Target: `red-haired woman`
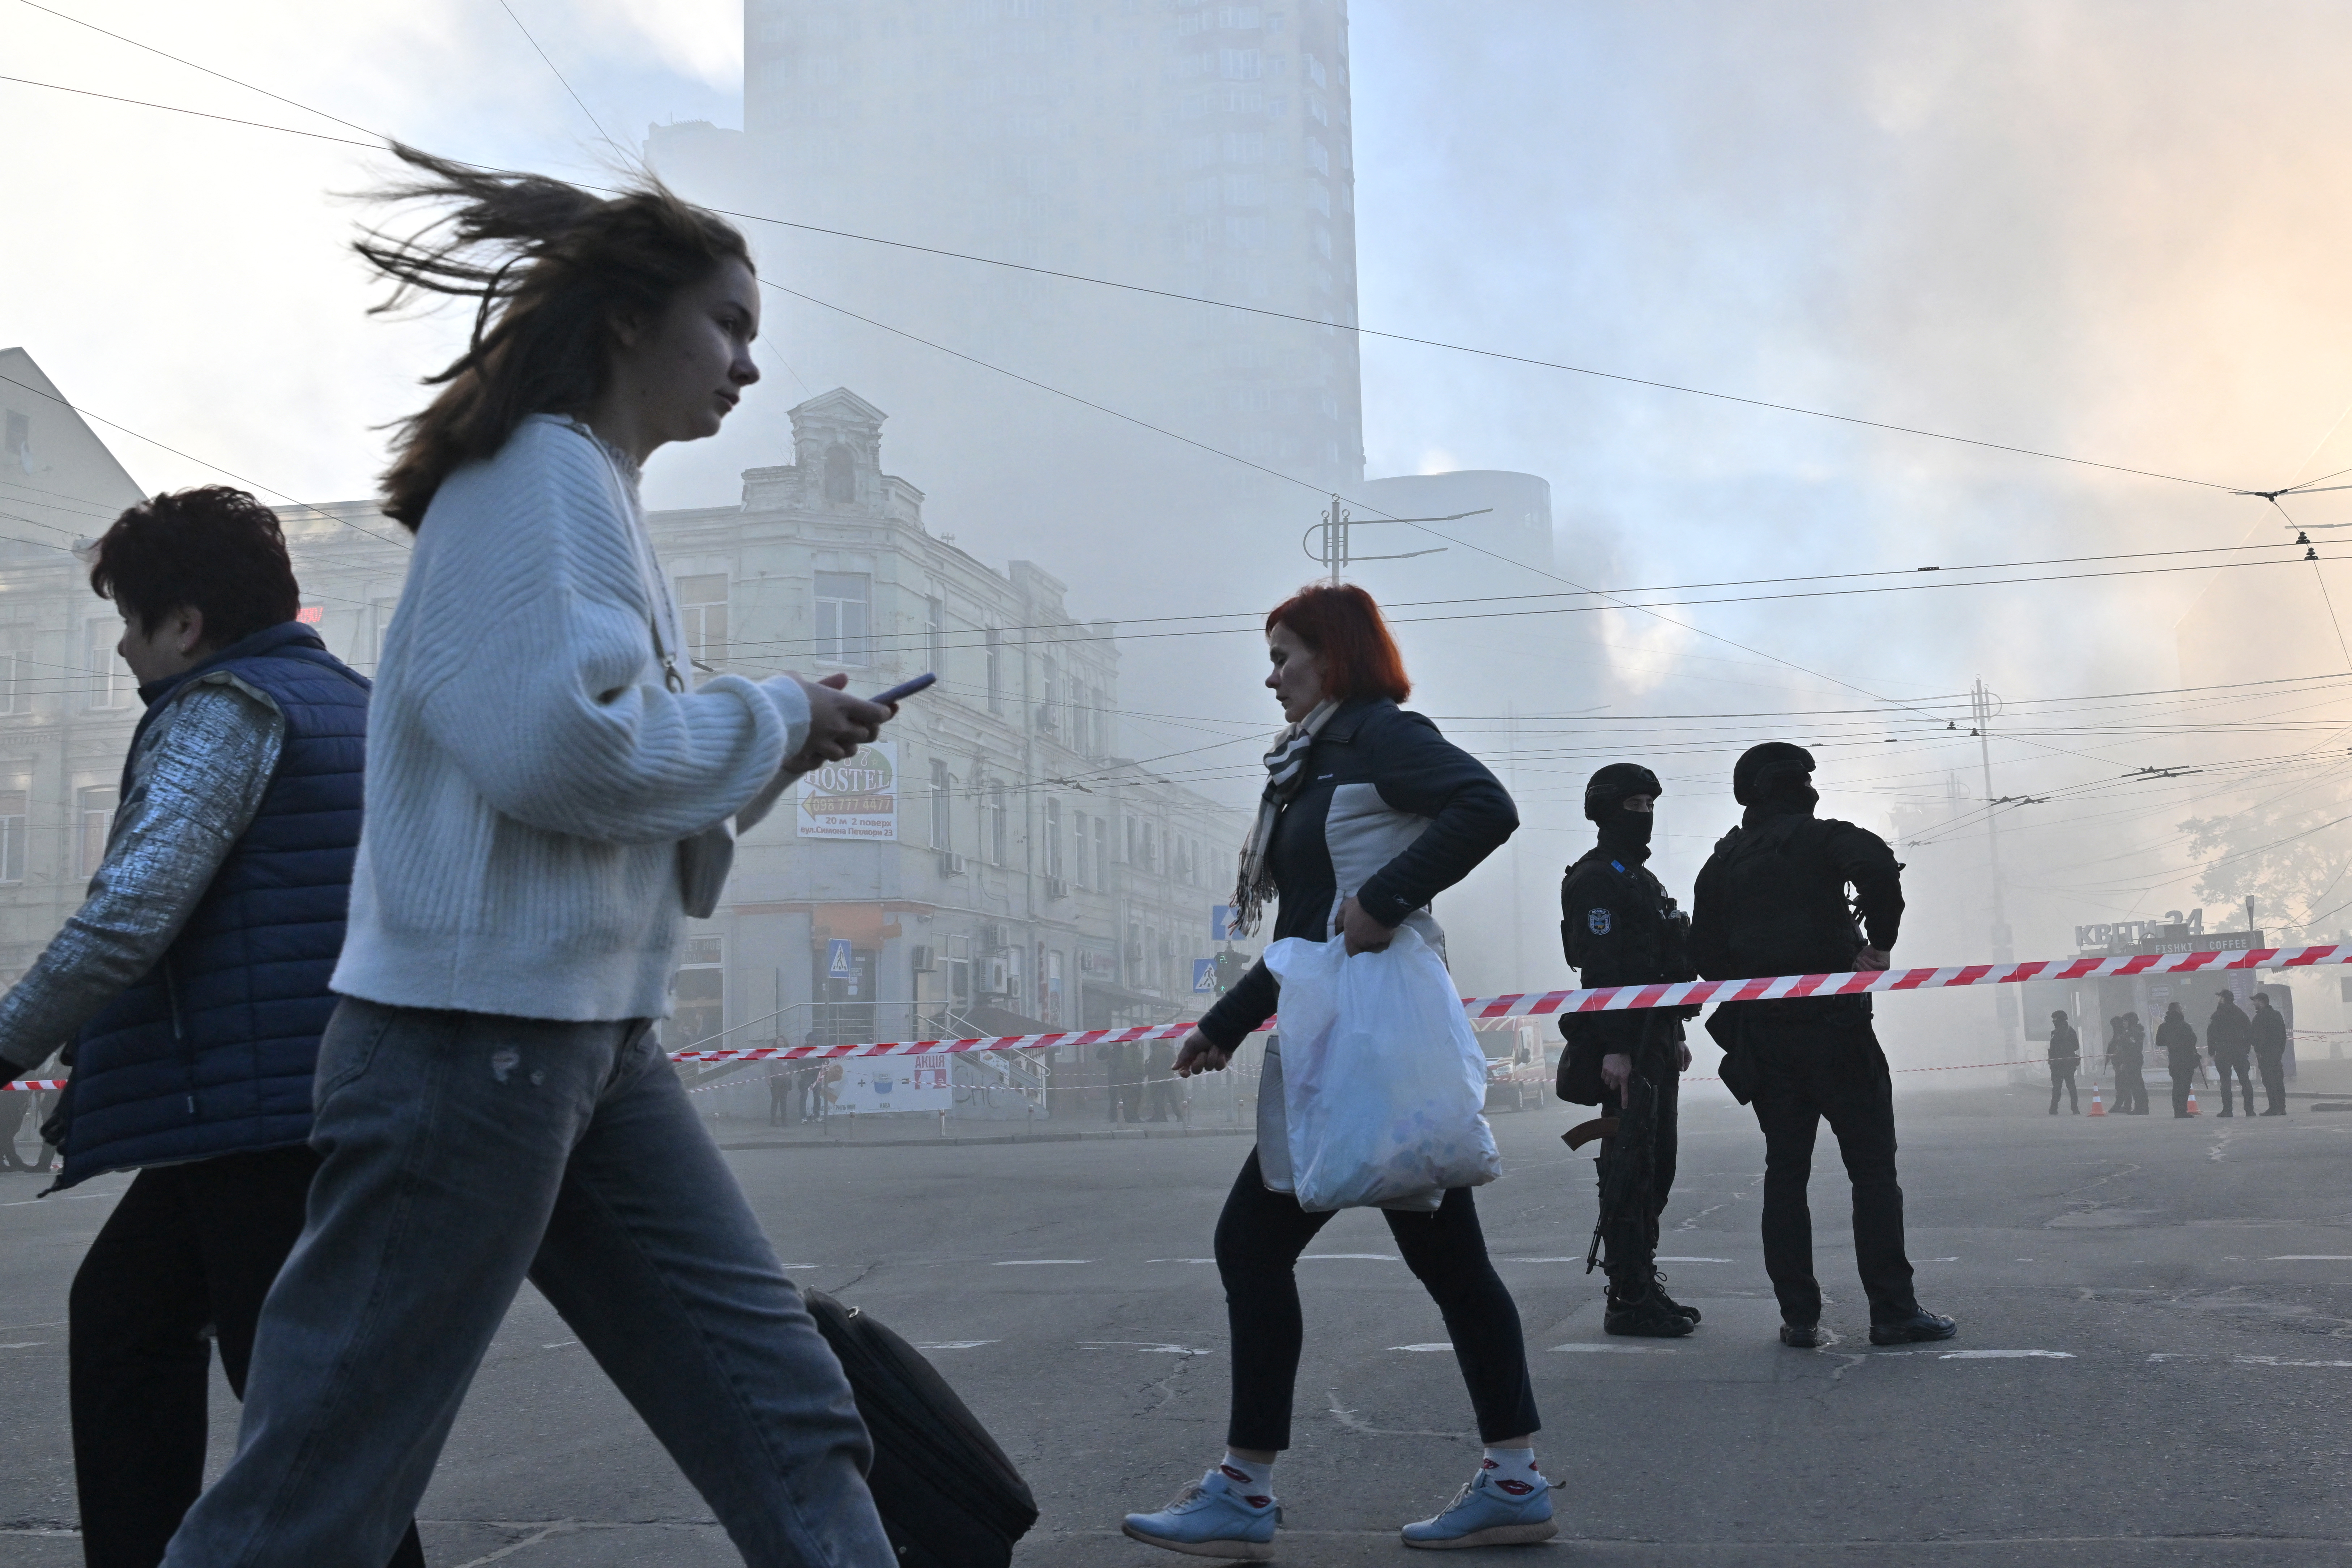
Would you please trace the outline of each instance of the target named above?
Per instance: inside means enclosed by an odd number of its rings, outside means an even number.
[[[1485,765],[1444,740],[1429,720],[1397,706],[1411,691],[1401,657],[1370,595],[1354,585],[1314,585],[1276,608],[1265,620],[1272,689],[1289,723],[1265,758],[1270,778],[1243,857],[1235,920],[1247,931],[1270,894],[1280,901],[1274,936],[1344,941],[1350,953],[1384,949],[1399,926],[1411,925],[1440,952],[1443,936],[1427,906],[1507,839],[1518,824],[1512,800]],[[1288,1446],[1292,1393],[1304,1335],[1294,1263],[1331,1215],[1306,1212],[1292,1194],[1276,1052],[1269,1047],[1257,1139],[1216,1226],[1215,1252],[1228,1303],[1234,1367],[1228,1450],[1223,1461],[1160,1511],[1126,1516],[1129,1537],[1189,1553],[1240,1559],[1270,1558],[1276,1511],[1269,1478],[1277,1453]],[[1385,1212],[1402,1256],[1439,1305],[1475,1407],[1486,1451],[1479,1472],[1438,1515],[1403,1527],[1407,1546],[1455,1547],[1539,1542],[1554,1534],[1548,1485],[1535,1467],[1530,1436],[1538,1426],[1517,1310],[1489,1261],[1470,1189],[1432,1194],[1430,1205]],[[1262,962],[1202,1018],[1180,1049],[1177,1074],[1223,1068],[1242,1039],[1276,1012],[1278,982]]]

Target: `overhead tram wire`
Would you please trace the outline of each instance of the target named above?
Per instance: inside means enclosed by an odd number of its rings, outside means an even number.
[[[2201,488],[2233,491],[2237,487],[2203,479],[1899,424],[1591,367],[1314,317],[1262,307],[1209,299],[1179,291],[893,239],[726,208],[712,208],[726,216],[1010,270],[1202,307],[1227,310],[1518,364],[1863,427]],[[361,129],[354,122],[111,31],[30,0],[18,0],[52,16],[96,30],[108,37],[349,128]],[[261,122],[248,121],[142,100],[121,98],[12,76],[1,79],[87,95],[300,135],[336,141],[345,140]],[[570,86],[541,49],[541,57],[570,92]],[[596,119],[583,101],[579,105],[593,125]],[[530,37],[517,16],[517,26]]]
[[[1661,389],[1709,397],[1787,412],[1830,419],[1834,421],[1956,442],[1961,444],[2001,450],[2058,461],[2154,478],[2208,488],[2229,489],[2232,488],[2210,481],[2187,479],[2181,476],[2163,474],[2153,471],[2130,468],[2126,466],[2097,462],[2093,460],[2070,458],[2063,455],[2043,452],[2034,449],[1954,436],[1916,427],[1897,426],[1885,422],[1867,420],[1854,416],[1833,414],[1826,411],[1803,408],[1796,405],[1773,403],[1767,400],[1750,398],[1647,379],[1599,371],[1585,367],[1537,360],[1525,356],[1505,354],[1497,351],[1480,350],[1465,345],[1445,343],[1435,340],[1422,339],[1404,334],[1381,332],[1350,325],[1348,330],[1367,332],[1373,335],[1434,347],[1445,348],[1488,357],[1556,369],[1575,374],[1592,375],[1635,384],[1648,385]],[[762,282],[785,293],[826,309],[833,310],[881,330],[901,336],[939,352],[995,372],[1054,395],[1066,397],[1103,413],[1137,425],[1169,438],[1199,447],[1203,450],[1292,483],[1315,490],[1319,494],[1324,490],[1322,487],[1265,467],[1234,454],[1224,452],[1205,443],[1158,426],[1091,400],[1050,385],[971,355],[887,324],[842,307],[763,279]],[[1717,641],[1755,657],[1773,662],[1816,679],[1870,696],[1878,700],[1892,701],[1854,684],[1813,669],[1715,633],[1711,633],[1685,622],[1675,620],[1671,617],[1657,615],[1655,607],[1631,604],[1617,599],[1620,607],[1640,610],[1669,624],[1696,635]],[[1129,289],[1139,292],[1161,295],[1168,298],[1196,303],[1217,303],[1222,308],[1241,310],[1249,312],[1299,321],[1317,325],[1338,325],[1312,321],[1307,318],[1291,316],[1287,313],[1269,310],[1255,307],[1224,306],[1220,302],[1198,300],[1192,297],[1175,293],[1171,291],[1145,289],[1140,286],[1110,284],[1107,280],[1088,279],[1080,275],[1058,273],[1047,268],[1028,268],[1022,264],[1002,263],[1005,265],[1020,267],[1024,269],[1068,279],[1072,280]],[[1442,534],[1423,524],[1414,523],[1423,531],[1448,542],[1507,563],[1515,565],[1562,583],[1580,592],[1605,598],[1611,596],[1569,579],[1514,559],[1496,552]],[[741,217],[751,221],[772,222],[793,227],[813,228],[814,226],[792,224],[787,220],[772,219],[762,215],[737,213],[730,213],[727,216]],[[176,107],[128,99],[117,99],[116,95],[89,94],[89,96],[106,98],[119,101],[141,103],[147,107],[170,110]],[[992,258],[940,251],[940,255],[951,255],[960,258],[984,264],[992,263]],[[254,125],[257,128],[289,131],[292,128],[262,125],[258,122],[237,121],[243,123]],[[48,87],[55,84],[32,82],[27,79],[8,78],[7,79],[24,82],[27,85]],[[1377,508],[1365,506],[1361,509],[1384,519],[1389,515]],[[2065,752],[2065,748],[2041,746],[2039,742],[2029,742],[2047,751]],[[233,117],[204,115],[201,117],[227,120]],[[222,73],[212,72],[225,79],[236,81]],[[870,240],[874,237],[856,236],[845,237]],[[352,123],[332,116],[325,116],[345,124]],[[313,132],[292,132],[292,133],[316,136]],[[178,110],[183,112],[202,114],[199,110]],[[877,241],[877,243],[898,244],[899,242]],[[931,247],[908,247],[908,248],[923,249]],[[32,4],[32,0],[21,0],[21,3]],[[238,81],[237,86],[251,86]],[[268,94],[275,99],[282,95]],[[68,89],[63,90],[75,91],[82,90]],[[267,89],[250,89],[260,92]],[[330,140],[344,140],[338,137]],[[293,102],[281,98],[282,101]],[[593,113],[589,118],[593,122]]]
[[[585,102],[507,0],[499,0],[502,8],[522,35],[605,142],[616,152],[622,151],[621,146],[604,129]]]
[[[267,485],[154,438],[59,396],[1,374],[0,380],[66,407],[83,418],[95,420],[141,441],[268,494],[379,541],[404,549],[412,548],[409,542],[376,531],[315,504],[307,502]]]

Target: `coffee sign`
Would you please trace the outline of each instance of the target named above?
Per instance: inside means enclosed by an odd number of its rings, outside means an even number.
[[[897,840],[897,742],[879,742],[865,746],[847,761],[826,763],[802,778],[798,786],[798,835],[805,838]]]

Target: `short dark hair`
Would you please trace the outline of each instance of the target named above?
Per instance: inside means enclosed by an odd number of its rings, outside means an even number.
[[[226,486],[209,486],[158,494],[123,511],[99,541],[90,555],[89,583],[99,596],[113,600],[142,635],[175,608],[194,608],[204,616],[205,643],[215,650],[298,616],[300,595],[278,516],[250,493]]]
[[[1323,660],[1324,697],[1344,701],[1360,697],[1380,697],[1402,703],[1412,690],[1400,652],[1371,595],[1355,584],[1317,584],[1305,586],[1269,613],[1264,627],[1268,636],[1278,626],[1286,626]]]

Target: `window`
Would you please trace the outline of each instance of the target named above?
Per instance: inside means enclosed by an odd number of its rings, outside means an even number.
[[[1094,886],[1107,889],[1110,884],[1111,850],[1108,820],[1098,816],[1094,821],[1095,876]]]
[[[31,704],[19,684],[20,655],[14,651],[0,651],[0,714],[28,711]]]
[[[0,445],[0,460],[28,473],[32,470],[29,451],[29,416],[15,411],[8,411],[5,416],[5,445]]]
[[[1321,141],[1310,138],[1307,143],[1307,163],[1316,172],[1328,176],[1330,172],[1330,162],[1328,151]]]
[[[925,601],[925,638],[928,669],[935,674],[940,672],[945,663],[945,608],[943,599],[929,596]]]
[[[1074,884],[1084,887],[1092,885],[1088,873],[1088,837],[1087,816],[1083,811],[1072,814],[1070,874],[1069,879]]]
[[[133,679],[116,649],[123,630],[123,623],[118,618],[100,617],[86,621],[86,668],[89,674],[89,706],[99,709],[112,709],[126,706],[135,688]]]
[[[28,791],[22,787],[0,790],[0,883],[19,883],[25,880],[28,816]]]
[[[1037,728],[1043,732],[1050,735],[1060,732],[1058,669],[1055,659],[1050,655],[1043,658],[1043,702],[1039,711]]]
[[[952,848],[951,799],[953,781],[945,761],[935,759],[930,763],[931,795],[930,816],[932,847],[944,851]]]
[[[831,503],[850,504],[856,500],[856,479],[855,456],[845,445],[835,444],[826,450],[824,461],[824,488],[825,500]]]
[[[685,1048],[724,1033],[724,988],[723,938],[717,936],[689,937],[674,984],[675,1006],[672,1026],[667,1033],[672,1039],[671,1049]]]
[[[1008,865],[1007,804],[1006,793],[1001,787],[992,790],[988,802],[990,847],[992,863],[1000,866]]]
[[[729,632],[729,580],[724,573],[677,577],[676,593],[686,651],[698,663],[714,666],[725,661]]]
[[[985,633],[985,679],[987,705],[991,713],[1003,714],[1003,657],[999,631],[991,626]]]
[[[113,786],[85,787],[77,791],[74,827],[76,845],[76,874],[84,878],[93,876],[105,858],[107,844],[118,800],[118,790]]]
[[[863,574],[817,572],[814,575],[816,612],[816,658],[822,662],[862,667],[868,659],[872,586],[871,576]]]
[[[1045,805],[1045,873],[1050,879],[1060,879],[1064,877],[1063,832],[1062,812],[1058,800],[1049,798]]]
[[[364,673],[375,674],[381,668],[397,602],[396,597],[380,597],[371,601],[367,620],[367,644],[361,651],[364,662],[361,667]]]

